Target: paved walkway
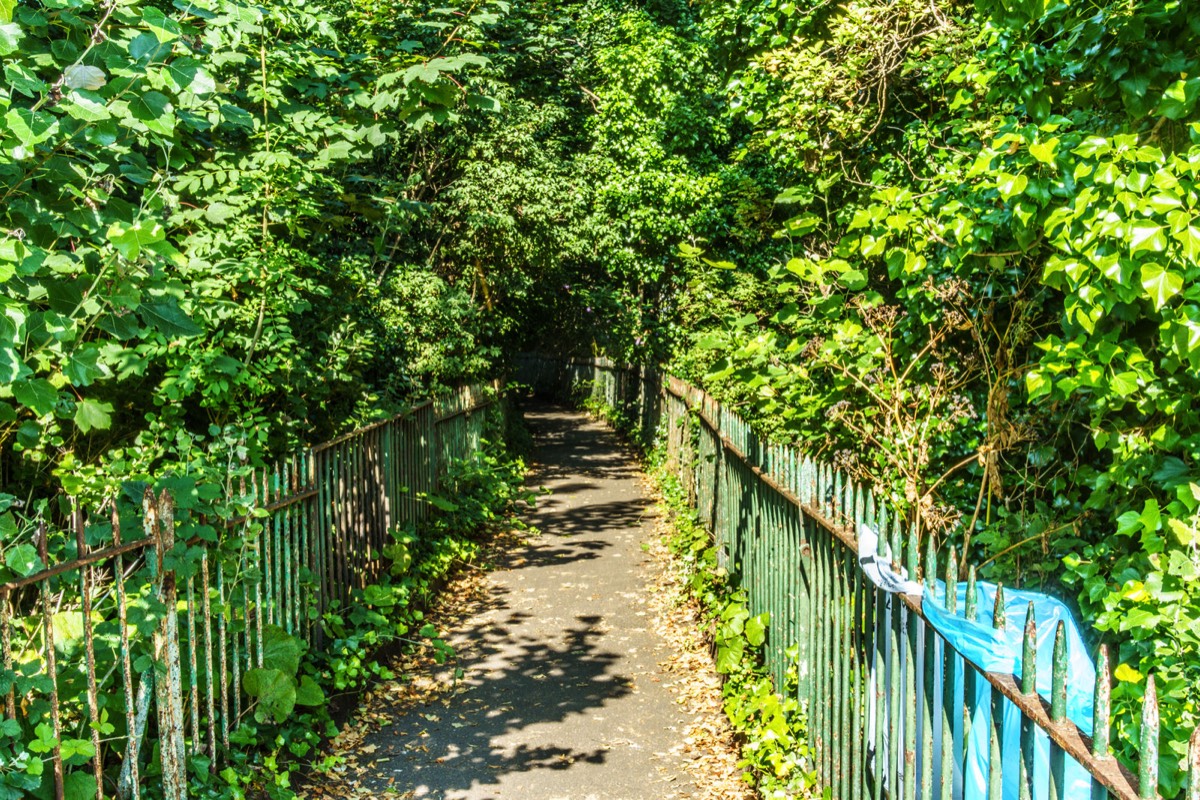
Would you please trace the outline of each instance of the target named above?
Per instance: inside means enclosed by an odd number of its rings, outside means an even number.
[[[375,781],[392,796],[442,798],[449,800],[551,800],[655,800],[695,796],[680,749],[688,720],[666,687],[668,679],[658,664],[666,658],[663,641],[649,629],[652,613],[647,604],[648,557],[641,546],[650,536],[650,504],[639,482],[636,462],[606,427],[579,414],[540,406],[526,413],[537,447],[530,485],[550,488],[528,520],[543,533],[509,554],[487,580],[491,586],[486,606],[450,634],[469,689],[446,706],[415,707],[366,738],[375,758]]]

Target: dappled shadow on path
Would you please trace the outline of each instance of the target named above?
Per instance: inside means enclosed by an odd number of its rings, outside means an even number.
[[[392,785],[412,791],[415,798],[491,797],[486,789],[506,775],[537,770],[566,770],[576,763],[604,764],[609,747],[591,741],[585,745],[565,739],[548,746],[543,735],[529,743],[509,735],[543,724],[560,722],[574,715],[592,713],[632,691],[632,680],[615,669],[622,655],[596,646],[604,624],[599,616],[577,615],[553,642],[536,629],[526,631],[531,614],[513,609],[493,596],[485,623],[454,638],[467,677],[460,689],[443,702],[407,709],[405,714],[367,739],[375,747],[376,770],[371,782],[380,790]]]
[[[563,489],[568,491],[595,486],[595,480],[578,482],[578,478],[617,480],[631,478],[638,474],[635,460],[631,458],[627,447],[611,430],[591,423],[583,415],[555,413],[561,409],[535,402],[527,406],[529,428],[538,445],[534,460],[534,478],[540,482],[560,481]]]
[[[582,534],[594,534],[598,529],[619,530],[640,525],[643,518],[651,506],[651,502],[643,498],[613,500],[613,501],[572,505],[569,498],[556,495],[548,500],[544,500],[534,521],[540,530],[551,536],[560,537],[570,537]],[[576,547],[586,543],[566,541],[554,543],[565,548]],[[595,540],[596,545],[607,547],[601,540]]]

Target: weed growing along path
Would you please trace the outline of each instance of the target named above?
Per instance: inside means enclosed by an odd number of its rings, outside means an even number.
[[[526,415],[538,447],[530,484],[551,489],[528,519],[542,534],[498,557],[496,571],[464,577],[447,592],[452,607],[435,621],[447,630],[465,677],[455,683],[449,669],[431,678],[429,666],[404,667],[416,680],[391,682],[374,691],[337,747],[347,764],[306,791],[309,798],[358,797],[543,800],[655,800],[673,798],[738,798],[749,796],[737,777],[727,726],[719,715],[719,687],[704,658],[680,645],[688,637],[670,634],[672,607],[664,600],[657,511],[648,497],[636,460],[604,425],[576,413],[539,407]]]

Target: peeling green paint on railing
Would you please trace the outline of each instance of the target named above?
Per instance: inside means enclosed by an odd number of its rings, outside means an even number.
[[[927,583],[936,573],[936,552],[931,545],[920,559],[915,534],[867,490],[795,449],[761,442],[741,418],[695,387],[646,367],[620,367],[604,359],[561,359],[527,356],[518,361],[520,381],[567,396],[582,391],[616,409],[650,442],[661,432],[667,467],[678,477],[719,548],[720,564],[735,570],[749,595],[752,612],[771,614],[765,660],[779,687],[789,666],[797,668],[799,699],[807,715],[814,768],[833,799],[907,800],[963,797],[962,770],[975,757],[963,732],[969,727],[980,682],[986,685],[991,724],[986,782],[988,800],[1003,800],[1005,777],[1015,770],[1020,800],[1042,796],[1034,785],[1034,742],[1039,730],[1049,736],[1051,768],[1045,797],[1062,800],[1067,762],[1075,760],[1093,776],[1092,797],[1149,800],[1156,795],[1159,732],[1154,679],[1149,677],[1140,731],[1142,755],[1136,775],[1117,763],[1109,752],[1110,666],[1107,649],[1100,648],[1095,689],[1094,738],[1086,736],[1065,714],[1066,653],[1061,631],[1056,631],[1050,703],[1036,693],[1037,641],[1032,632],[1032,607],[1027,615],[1021,677],[983,671],[963,658],[924,621],[920,597],[888,594],[865,582],[855,562],[858,526],[865,521],[878,530],[894,561]],[[1188,756],[1189,782],[1181,800],[1200,800],[1200,731],[1192,737]],[[1004,712],[1015,707],[1021,718],[1017,763],[1005,763]],[[977,618],[976,567],[967,564],[966,618]],[[997,589],[993,625],[1006,627],[1004,586]],[[954,587],[960,570],[954,552],[947,552],[945,584]],[[797,663],[786,663],[788,645],[797,645]]]

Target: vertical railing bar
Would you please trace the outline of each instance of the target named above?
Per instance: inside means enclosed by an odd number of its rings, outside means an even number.
[[[286,629],[286,560],[284,551],[285,541],[283,526],[284,513],[274,512],[267,520],[271,533],[271,554],[273,565],[273,574],[272,579],[273,603],[268,602],[272,613],[271,619],[276,626]],[[281,485],[280,464],[277,463],[272,470],[267,471],[263,479],[268,482],[268,497],[278,493]]]
[[[1052,722],[1061,723],[1066,720],[1067,690],[1067,668],[1068,664],[1065,625],[1062,619],[1057,623],[1052,656],[1052,681],[1050,718]],[[1050,747],[1050,800],[1063,800],[1065,796],[1065,781],[1066,755],[1062,748],[1052,741]]]
[[[144,495],[144,505],[147,533],[155,539],[155,556],[157,561],[156,582],[157,598],[167,609],[154,636],[155,657],[165,668],[154,680],[160,742],[159,752],[165,800],[185,800],[187,794],[185,741],[184,737],[185,725],[182,706],[182,685],[179,646],[176,574],[165,567],[165,558],[175,545],[174,508],[170,497],[164,489],[156,500],[149,487]]]
[[[890,686],[888,675],[890,656],[890,638],[891,612],[889,603],[890,595],[872,584],[867,587],[872,599],[875,632],[872,643],[871,660],[873,670],[871,690],[874,694],[874,741],[874,756],[871,775],[873,782],[872,800],[881,800],[884,795],[884,784],[889,775],[888,728],[888,690]],[[886,510],[881,503],[873,508],[868,522],[878,524],[880,546],[887,550]]]
[[[893,594],[888,599],[892,609],[892,625],[889,673],[889,681],[891,688],[889,707],[890,715],[889,726],[891,758],[890,775],[890,797],[894,800],[903,797],[903,784],[905,772],[904,751],[904,704],[906,700],[903,693],[905,664],[904,660],[907,638],[905,611],[902,604]],[[893,561],[898,562],[902,559],[901,540],[901,523],[898,514],[891,512],[891,532],[890,553]]]
[[[241,588],[242,602],[242,636],[246,668],[250,669],[254,659],[251,630],[255,622],[251,613],[250,589],[246,574],[246,544],[240,550],[238,575]],[[242,659],[243,647],[237,647],[237,636],[235,632],[231,640],[231,649],[233,665],[232,676],[232,693],[234,709],[230,730],[236,730],[236,723],[241,717],[240,683],[242,670]],[[231,623],[235,615],[231,613]]]
[[[940,722],[942,731],[940,761],[941,768],[940,789],[940,800],[953,800],[955,763],[963,763],[954,754],[955,742],[954,724],[956,716],[956,704],[961,702],[961,707],[966,708],[965,694],[961,701],[957,694],[957,677],[961,663],[954,648],[945,640],[938,636],[938,646],[942,652],[942,713]],[[947,611],[952,615],[957,614],[957,585],[958,565],[956,549],[951,545],[948,552],[944,575],[944,600]]]
[[[904,736],[906,769],[903,783],[905,800],[915,800],[917,787],[916,762],[917,736],[917,672],[918,668],[917,649],[919,639],[918,620],[907,608],[902,606],[902,614],[906,622],[905,651],[905,731]],[[918,540],[916,526],[910,524],[907,543],[905,549],[905,565],[910,578],[915,579],[918,574]]]
[[[236,636],[229,636],[227,621],[227,615],[232,619],[232,606],[226,595],[223,561],[218,553],[217,568],[217,583],[218,601],[221,610],[217,620],[217,638],[219,646],[220,690],[221,697],[220,738],[223,750],[227,750],[229,745],[229,722],[230,708],[229,685],[229,659],[228,650],[233,649],[236,657]]]
[[[1159,740],[1160,720],[1155,677],[1152,673],[1147,675],[1147,682],[1142,707],[1138,760],[1138,774],[1139,796],[1142,800],[1153,800],[1157,799],[1158,777]]]
[[[273,565],[271,541],[272,516],[259,519],[260,528],[259,539],[260,580],[256,582],[255,593],[255,612],[257,631],[260,641],[262,634],[263,617],[266,616],[266,623],[270,624],[274,622],[273,612],[274,604],[272,595],[273,589]],[[265,496],[266,477],[262,474],[254,472],[251,480],[255,497],[254,504],[261,507],[269,506],[269,499]],[[260,655],[257,666],[262,668],[261,641],[259,643]]]
[[[1007,744],[1004,734],[1003,716],[1006,700],[997,688],[992,688],[991,723],[988,800],[1001,800],[1003,789],[1003,765],[1002,760],[1004,749]],[[1006,604],[1003,584],[997,584],[993,614],[993,627],[997,630],[1005,630],[1007,623]]]
[[[845,635],[846,621],[845,589],[842,566],[844,550],[831,540],[831,591],[833,603],[831,624],[833,665],[833,705],[831,719],[834,734],[831,751],[834,761],[831,786],[836,788],[838,798],[846,798],[846,757],[849,751],[845,735],[847,686],[845,657],[847,644]],[[840,491],[835,500],[840,503]]]
[[[87,679],[87,697],[91,737],[93,749],[93,774],[97,789],[96,800],[104,800],[104,788],[103,757],[100,738],[100,721],[93,624],[92,615],[92,581],[93,565],[85,564],[80,568],[82,630],[84,639]],[[76,536],[77,556],[82,559],[88,553],[83,515],[82,511],[77,506],[73,511],[71,517]]]
[[[127,599],[124,576],[124,559],[119,551],[115,556],[114,581],[117,600],[122,678],[125,697],[127,734],[128,739],[122,765],[122,776],[128,770],[130,794],[133,800],[140,800],[140,781],[138,764],[140,744],[136,721],[136,716],[131,659],[131,650],[128,626]],[[119,547],[121,543],[121,534],[119,515],[117,504],[112,502],[112,539],[115,546]]]
[[[935,795],[933,786],[934,753],[935,690],[937,670],[935,655],[937,637],[932,625],[922,619],[919,626],[925,631],[920,656],[922,664],[921,697],[920,797],[932,800]],[[926,551],[921,578],[927,592],[936,593],[936,551],[933,534],[929,533],[926,540]]]
[[[1194,730],[1190,739],[1187,758],[1188,776],[1185,792],[1185,800],[1200,800],[1200,725]]]
[[[210,589],[210,575],[208,551],[206,547],[201,556],[201,579],[203,587],[202,602],[205,661],[205,690],[207,721],[207,743],[208,754],[211,759],[216,759],[215,686]]]
[[[13,663],[11,637],[11,608],[9,592],[0,592],[0,647],[3,651],[3,663],[6,674],[13,675]],[[15,681],[10,684],[5,697],[6,718],[16,720]]]
[[[199,731],[199,698],[198,657],[196,645],[196,638],[194,576],[189,576],[185,581],[186,593],[186,605],[189,673],[190,681],[189,694],[190,716],[192,737],[191,752],[196,755],[200,750],[201,744],[201,737]]]
[[[54,741],[52,756],[54,795],[57,800],[64,798],[64,768],[61,750],[61,733],[60,701],[57,684],[57,669],[52,604],[51,600],[50,579],[46,579],[40,582],[43,622],[43,643],[45,651],[47,676],[50,684],[50,712]],[[45,522],[40,520],[37,530],[37,549],[42,565],[48,564],[48,534]]]
[[[1033,784],[1035,772],[1034,768],[1036,741],[1036,727],[1031,719],[1025,714],[1021,714],[1020,748],[1018,796],[1022,800],[1032,800],[1034,789]],[[1027,608],[1024,632],[1021,666],[1021,692],[1027,696],[1036,696],[1037,652],[1037,632],[1034,603],[1030,601]]]

